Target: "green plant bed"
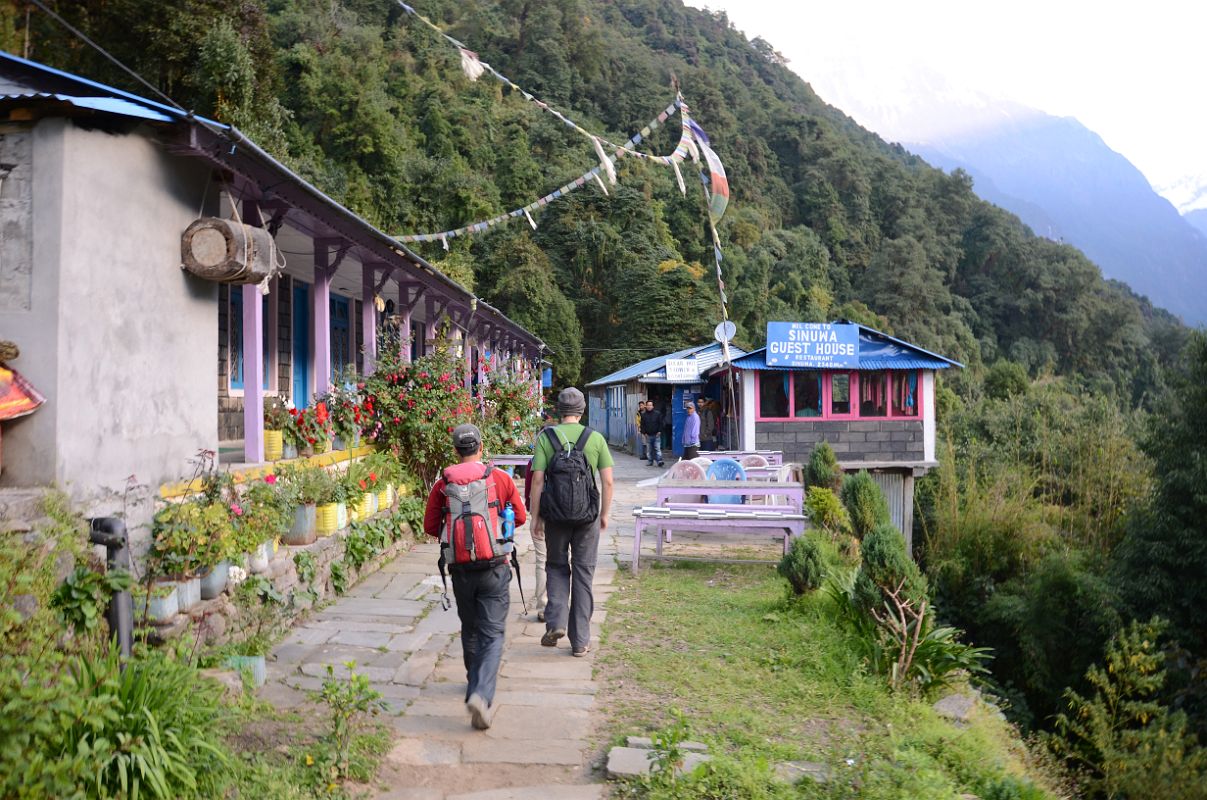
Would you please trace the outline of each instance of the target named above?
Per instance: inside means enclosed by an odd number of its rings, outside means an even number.
[[[624,575],[621,588],[609,601],[597,677],[604,690],[598,705],[611,710],[610,735],[654,733],[672,723],[671,709],[681,709],[694,739],[708,743],[719,763],[672,787],[643,784],[629,787],[630,797],[697,797],[958,798],[961,793],[1028,798],[1055,797],[1036,787],[1048,779],[1037,773],[1024,746],[1009,726],[986,713],[960,729],[939,718],[928,700],[890,690],[884,679],[865,665],[856,635],[840,621],[834,599],[823,591],[787,599],[783,580],[765,568],[695,564],[652,568],[637,579]],[[807,785],[790,794],[777,787],[768,765],[792,759],[825,763],[837,778],[825,786]],[[1019,792],[1003,794],[1007,787],[1022,787]]]

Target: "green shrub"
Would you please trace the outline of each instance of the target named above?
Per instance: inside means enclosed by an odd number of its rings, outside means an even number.
[[[807,535],[794,538],[792,542],[789,552],[783,556],[778,565],[778,573],[788,580],[795,594],[800,595],[816,590],[821,586],[825,576],[825,567],[820,548],[815,539]]]
[[[839,466],[835,453],[829,443],[821,442],[812,451],[805,471],[806,484],[811,487],[820,487],[833,491],[838,489],[842,482],[843,474]]]
[[[1003,359],[996,362],[992,365],[986,374],[984,383],[986,392],[993,399],[1006,399],[1015,395],[1026,395],[1030,385],[1028,376],[1024,367],[1017,363]]]
[[[130,661],[123,672],[117,652],[95,657],[78,657],[70,671],[77,691],[83,692],[102,712],[71,721],[64,733],[61,753],[90,753],[91,768],[87,786],[88,795],[103,797],[144,797],[171,800],[183,797],[221,797],[231,761],[217,734],[222,689],[216,683],[202,680],[194,668],[163,651],[149,651]]]
[[[892,524],[883,523],[867,534],[861,544],[862,562],[855,580],[854,597],[857,604],[865,613],[878,612],[889,598],[889,593],[900,588],[902,597],[913,602],[917,608],[927,597],[927,582],[906,552],[902,535]]]
[[[861,539],[878,526],[890,522],[888,504],[879,487],[865,469],[857,473],[846,477],[842,485],[841,498],[849,514],[854,534]]]
[[[818,486],[810,486],[805,502],[805,508],[810,520],[814,526],[825,531],[833,540],[843,534],[850,534],[852,529],[850,517],[847,511],[837,496],[831,489]]]
[[[112,595],[117,592],[129,589],[132,581],[130,574],[123,570],[97,572],[85,566],[77,566],[51,597],[51,605],[59,614],[64,623],[68,625],[77,633],[85,631],[94,632],[99,629],[106,608]]]

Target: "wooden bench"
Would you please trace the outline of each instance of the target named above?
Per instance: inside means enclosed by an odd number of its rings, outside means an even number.
[[[664,533],[675,527],[695,531],[711,531],[721,533],[742,534],[768,532],[783,535],[783,552],[788,553],[793,537],[803,535],[806,522],[805,515],[766,510],[723,510],[700,506],[689,509],[674,509],[661,506],[646,506],[633,509],[634,527],[632,570],[635,575],[639,568],[642,535],[646,528],[653,528],[656,535],[656,554],[662,557]]]

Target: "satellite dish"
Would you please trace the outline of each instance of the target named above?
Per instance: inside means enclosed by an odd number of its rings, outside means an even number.
[[[736,325],[732,321],[726,320],[716,326],[714,333],[714,337],[716,341],[724,343],[732,340],[736,333]]]

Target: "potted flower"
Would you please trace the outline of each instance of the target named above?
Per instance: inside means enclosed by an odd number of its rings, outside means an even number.
[[[291,427],[291,418],[284,404],[278,398],[266,398],[264,405],[264,443],[265,459],[270,462],[280,460],[284,454],[284,432]]]
[[[377,507],[379,511],[392,507],[395,499],[393,486],[400,478],[402,469],[401,464],[393,454],[387,451],[378,451],[363,459],[372,474],[376,475]]]
[[[298,464],[283,472],[282,479],[292,506],[292,525],[283,538],[286,544],[293,546],[308,545],[316,540],[316,505],[324,495],[327,479],[325,469],[304,464]]]
[[[326,403],[318,400],[314,407],[303,409],[294,409],[291,413],[293,420],[293,426],[296,430],[296,439],[299,443],[300,448],[316,454],[331,451],[331,422],[329,413]]]
[[[178,600],[181,612],[189,610],[201,601],[199,570],[212,566],[223,557],[230,544],[230,511],[220,502],[187,501],[167,505],[155,515],[152,526],[153,541],[150,555],[158,573],[179,582]]]
[[[218,512],[222,508],[218,503],[212,503],[205,506],[203,517],[206,523],[194,555],[199,583],[200,599],[214,599],[226,588],[230,563],[228,559],[237,553],[234,522],[243,511],[238,502],[230,502],[224,525]]]
[[[349,501],[352,497],[359,497],[359,487],[354,494],[353,486],[346,469],[332,475],[335,484],[334,495],[337,508],[337,529],[341,530],[347,528],[350,522]]]
[[[316,519],[315,529],[319,535],[330,535],[340,529],[338,507],[339,499],[343,492],[338,480],[324,469],[317,469],[315,479],[317,496],[315,509]]]
[[[239,510],[236,523],[238,530],[238,551],[249,553],[249,566],[254,573],[268,570],[268,563],[271,557],[270,546],[278,536],[282,536],[288,524],[291,505],[289,488],[274,474],[269,473],[263,479],[249,483],[238,502]]]
[[[354,518],[363,520],[373,515],[377,510],[377,495],[379,480],[379,475],[371,464],[367,463],[367,459],[363,459],[352,464],[348,471],[354,492],[360,492],[359,496],[355,495],[352,504],[355,509]]]
[[[318,398],[319,402],[323,404],[327,411],[330,425],[335,437],[334,445],[336,449],[351,449],[359,442],[361,411],[358,387],[362,385],[357,383],[354,369],[348,368],[335,382],[330,391]]]
[[[267,677],[265,657],[271,646],[277,611],[285,599],[267,578],[261,575],[249,577],[242,569],[233,568],[231,572],[234,605],[237,611],[237,629],[225,660],[225,666],[241,672],[249,672],[256,687],[263,686]]]

